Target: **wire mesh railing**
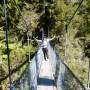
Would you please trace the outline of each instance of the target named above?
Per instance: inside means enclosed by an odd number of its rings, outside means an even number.
[[[36,64],[35,60],[32,60],[32,62],[28,64],[28,65],[26,69],[21,76],[16,82],[14,86],[14,90],[36,90],[37,86],[36,88],[37,84],[37,79],[36,68]],[[32,69],[32,67],[33,67],[33,68]]]
[[[40,48],[31,61],[32,62],[29,62],[27,67],[23,73],[22,74],[20,78],[15,82],[13,90],[36,90],[37,88],[37,80],[39,73],[40,66],[39,66],[43,57],[42,54],[42,49]]]
[[[57,61],[56,66],[56,70],[55,77],[57,90],[85,90],[85,88],[83,84],[73,73],[69,68],[64,62],[64,61],[60,59],[59,55],[56,53]]]

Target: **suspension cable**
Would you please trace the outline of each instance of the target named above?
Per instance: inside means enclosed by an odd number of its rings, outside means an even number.
[[[77,8],[71,18],[69,22],[69,23],[66,24],[67,30],[69,26],[75,16],[77,12],[81,6],[84,0],[82,0]]]
[[[65,39],[65,45],[66,43],[65,48],[65,53],[64,51],[65,55],[65,59],[64,57],[65,60],[68,59],[68,54],[67,56],[68,52],[67,47],[67,42],[68,38],[67,40],[68,34],[68,28],[71,23],[77,12],[81,6],[84,0],[82,0],[79,4],[72,16],[70,20],[65,26],[65,34],[66,32]]]
[[[8,66],[9,78],[10,90],[12,90],[12,86],[11,73],[10,63],[10,59],[9,55],[10,55],[8,42],[8,29],[9,31],[7,20],[7,12],[6,8],[7,8],[6,4],[6,0],[3,0],[4,8],[4,18],[5,16],[4,24],[5,36],[6,40],[6,44],[7,54]]]

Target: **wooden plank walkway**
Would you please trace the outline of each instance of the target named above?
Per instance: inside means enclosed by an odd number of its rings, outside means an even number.
[[[38,83],[37,90],[56,90],[54,79],[52,69],[52,67],[49,60],[47,61],[43,60],[41,66],[39,77],[38,79]]]

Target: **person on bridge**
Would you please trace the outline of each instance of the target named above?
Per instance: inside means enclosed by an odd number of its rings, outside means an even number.
[[[48,60],[48,45],[49,39],[48,39],[44,36],[43,40],[42,41],[42,50],[44,55],[44,59],[47,60]]]
[[[47,60],[49,59],[48,52],[48,43],[56,37],[54,35],[54,37],[50,39],[51,38],[47,38],[44,34],[44,38],[43,36],[42,40],[38,40],[36,39],[37,42],[41,43],[42,51],[43,51],[44,59]]]

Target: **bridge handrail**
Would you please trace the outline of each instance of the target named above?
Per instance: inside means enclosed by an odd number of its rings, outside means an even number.
[[[30,57],[26,58],[26,60],[15,68],[11,70],[11,75],[17,72],[25,65],[29,62],[29,58]],[[0,78],[0,83],[5,80],[9,77],[9,74],[5,75],[4,77]],[[30,56],[31,58],[32,59],[39,49],[34,53],[34,54]],[[40,48],[40,47],[39,46],[39,48]]]
[[[64,65],[65,67],[71,74],[80,85],[84,90],[86,90],[84,85],[83,84],[78,78],[72,71],[64,62],[65,61],[61,59],[57,60]],[[56,51],[55,51],[58,58],[60,58],[60,57]],[[59,60],[60,60],[61,61],[59,61]]]

